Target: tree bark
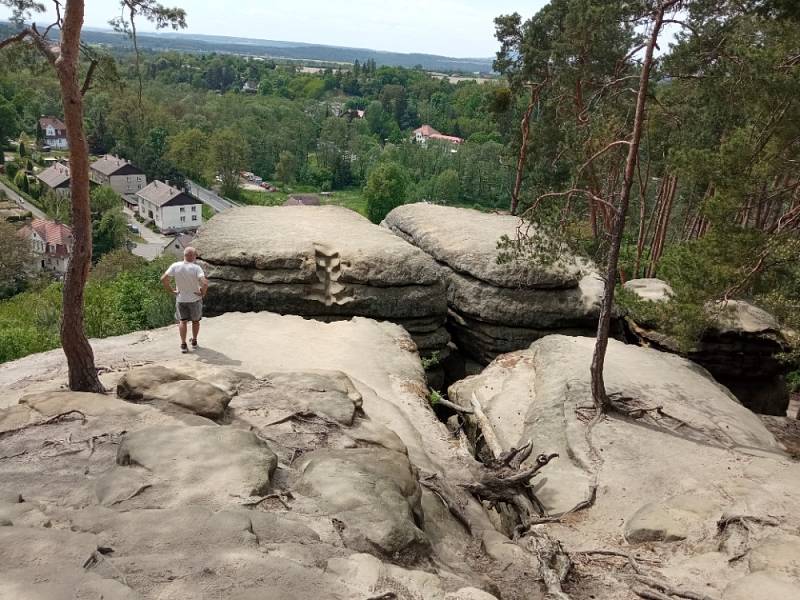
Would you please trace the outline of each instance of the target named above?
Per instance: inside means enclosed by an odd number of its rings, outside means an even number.
[[[654,49],[657,43],[666,10],[678,2],[678,0],[665,0],[657,9],[650,36],[647,45],[639,83],[633,129],[625,168],[623,185],[613,223],[609,253],[606,268],[604,291],[599,318],[596,342],[591,367],[591,389],[594,402],[598,409],[604,412],[610,407],[603,376],[604,363],[607,349],[611,318],[613,310],[616,275],[618,268],[620,250],[631,191],[634,179],[646,110],[646,101],[650,75],[652,69]]]
[[[539,94],[543,84],[531,85],[531,91],[530,100],[523,117],[521,125],[521,144],[517,163],[515,181],[512,193],[510,208],[511,215],[516,215],[517,213],[524,170],[527,157],[527,149],[530,132],[530,120],[531,116],[539,97]]]
[[[79,81],[79,60],[80,38],[84,15],[84,0],[67,0],[61,35],[60,54],[55,63],[56,70],[61,90],[67,134],[70,151],[70,184],[72,215],[73,246],[63,289],[63,312],[60,333],[62,347],[67,359],[69,375],[69,388],[74,391],[103,392],[94,364],[93,351],[84,332],[84,289],[91,263],[92,249],[91,220],[89,198],[89,172],[88,149],[83,127],[83,98]]]

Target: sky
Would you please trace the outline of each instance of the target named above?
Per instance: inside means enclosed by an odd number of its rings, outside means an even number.
[[[163,5],[183,7],[187,13],[187,33],[218,35],[344,46],[409,53],[414,52],[460,57],[492,57],[499,47],[494,37],[493,19],[498,15],[519,12],[526,18],[532,16],[548,0],[348,0],[344,2],[329,0],[295,0],[278,2],[273,0],[160,0]],[[108,27],[108,21],[118,14],[118,3],[113,0],[86,0],[85,27]],[[7,19],[10,13],[4,6],[0,11],[0,19]],[[136,23],[141,31],[153,30],[152,26]],[[45,16],[39,16],[37,22],[46,22]],[[49,0],[41,0],[49,8]]]

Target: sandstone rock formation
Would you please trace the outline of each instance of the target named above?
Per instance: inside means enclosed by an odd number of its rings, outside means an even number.
[[[559,458],[549,464],[535,492],[548,515],[539,526],[561,540],[568,552],[602,550],[638,557],[638,575],[618,559],[589,552],[578,573],[599,561],[604,563],[611,580],[627,580],[632,588],[644,585],[642,575],[659,585],[690,590],[698,597],[729,600],[800,597],[800,571],[795,557],[800,516],[795,509],[800,501],[800,464],[788,458],[757,416],[745,408],[702,368],[679,356],[610,341],[606,360],[605,379],[615,410],[598,421],[591,401],[589,369],[594,343],[592,338],[550,336],[533,343],[530,348],[501,356],[480,374],[450,387],[450,400],[468,408],[477,400],[505,450],[533,441],[533,453],[558,452]],[[596,598],[629,597],[606,592]]]
[[[451,439],[429,407],[422,366],[407,332],[397,325],[362,319],[331,323],[265,313],[237,314],[207,319],[203,331],[204,346],[185,357],[178,353],[174,328],[96,341],[94,347],[104,383],[120,396],[64,392],[66,369],[62,355],[54,351],[0,366],[3,402],[18,402],[0,411],[0,598],[62,600],[77,598],[138,599],[185,599],[364,600],[371,597],[410,600],[543,599],[536,558],[499,532],[474,498],[461,507],[471,514],[472,529],[467,530],[436,494],[420,483],[424,476],[469,481],[478,463]],[[225,394],[230,402],[215,422],[196,413],[203,401],[175,403],[164,389],[189,381],[195,394]]]
[[[716,380],[725,385],[745,406],[758,413],[781,416],[786,414],[790,396],[784,378],[786,367],[777,357],[788,349],[787,341],[776,319],[764,310],[742,300],[729,300],[723,305],[709,306],[712,317],[711,325],[697,344],[687,355],[690,359],[706,368]],[[679,352],[678,343],[657,330],[657,324],[637,321],[629,314],[625,320],[629,337],[639,343],[669,352]],[[624,286],[646,300],[665,301],[672,293],[667,283],[657,279],[628,281]]]
[[[595,329],[602,289],[601,280],[572,257],[566,256],[547,267],[529,260],[498,264],[498,242],[504,235],[516,240],[521,222],[517,217],[483,213],[473,210],[420,203],[398,207],[387,216],[383,225],[430,255],[443,267],[447,282],[447,298],[449,310],[448,328],[460,351],[486,365],[499,354],[527,347],[533,341],[554,332],[578,335],[589,334]]]
[[[302,207],[248,207],[221,213],[202,228],[195,242],[211,286],[204,306],[209,314],[243,311],[267,311],[304,316],[327,321],[360,316],[398,323],[410,331],[422,355],[445,351],[449,338],[443,326],[446,316],[446,297],[440,269],[429,256],[350,210],[334,206]]]

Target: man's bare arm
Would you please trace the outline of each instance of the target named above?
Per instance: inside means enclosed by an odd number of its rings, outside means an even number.
[[[202,299],[206,296],[209,284],[208,279],[204,276],[203,275],[200,279],[201,286],[200,288],[201,294]]]
[[[161,282],[164,289],[174,295],[177,294],[177,290],[172,287],[170,280],[170,276],[164,273],[160,279]]]

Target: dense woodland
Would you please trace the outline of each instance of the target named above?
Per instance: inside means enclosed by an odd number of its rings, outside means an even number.
[[[187,177],[210,183],[221,175],[223,192],[237,197],[237,172],[245,169],[283,186],[319,190],[363,190],[370,218],[377,221],[397,203],[423,200],[486,209],[512,210],[552,234],[545,249],[540,235],[505,241],[500,259],[550,260],[563,248],[577,249],[602,263],[608,255],[617,208],[623,189],[646,36],[652,27],[652,3],[615,0],[553,0],[529,20],[514,14],[497,18],[497,81],[451,83],[420,70],[360,64],[310,74],[272,61],[221,54],[194,54],[94,49],[99,67],[92,88],[85,96],[85,125],[91,153],[115,152],[136,162],[152,177],[178,182]],[[674,1],[658,45],[645,94],[645,114],[621,243],[618,284],[635,277],[662,277],[676,290],[676,301],[657,309],[663,327],[690,344],[708,323],[707,303],[726,297],[747,298],[774,312],[786,325],[800,330],[800,239],[800,8],[791,0]],[[34,51],[18,47],[3,50],[0,66],[0,139],[33,133],[37,115],[61,113],[57,81]],[[467,140],[462,146],[411,143],[411,131],[423,123]],[[242,200],[269,202],[269,195],[247,195]],[[620,298],[633,310],[646,310],[624,295]],[[249,81],[256,92],[242,91]]]

